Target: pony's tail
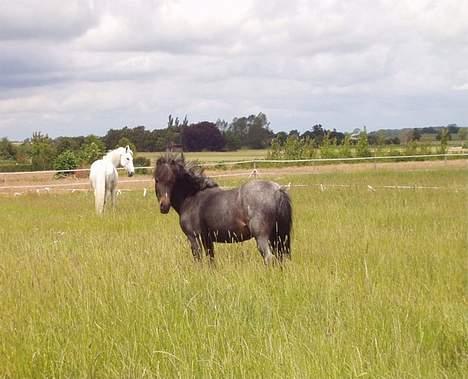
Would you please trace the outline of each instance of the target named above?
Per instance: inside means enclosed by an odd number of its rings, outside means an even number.
[[[103,213],[105,204],[105,176],[103,175],[97,175],[95,178],[94,188],[95,198],[95,204],[96,212],[99,216]]]
[[[277,196],[279,196],[276,210],[276,220],[272,234],[270,237],[270,242],[275,253],[277,253],[280,259],[285,255],[286,257],[291,258],[291,235],[293,223],[292,216],[292,206],[290,197],[285,188],[280,188],[277,193]]]

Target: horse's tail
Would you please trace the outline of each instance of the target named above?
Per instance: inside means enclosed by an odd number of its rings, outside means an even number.
[[[291,257],[291,233],[293,224],[292,215],[292,208],[291,199],[285,188],[280,188],[277,193],[278,198],[276,212],[276,218],[272,236],[270,236],[270,242],[274,251],[277,252],[280,260],[284,254],[289,258]]]
[[[103,213],[105,204],[105,196],[106,192],[105,185],[105,175],[102,173],[97,172],[93,177],[92,180],[94,189],[95,201],[95,206],[96,212],[99,216]]]

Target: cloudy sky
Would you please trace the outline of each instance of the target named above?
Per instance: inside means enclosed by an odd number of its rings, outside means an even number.
[[[266,113],[274,130],[307,129],[316,123],[346,131],[366,125],[369,130],[448,124],[468,125],[468,0],[388,0],[235,0],[66,0],[0,0],[0,135],[20,140],[39,130],[52,136],[97,134],[102,135],[110,128],[143,125],[150,129],[165,127],[169,114],[188,117],[190,121],[225,119],[261,112]]]

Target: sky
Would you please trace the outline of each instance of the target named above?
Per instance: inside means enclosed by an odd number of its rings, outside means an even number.
[[[66,0],[0,0],[0,137],[23,140],[38,130],[51,136],[104,135],[108,129],[144,125],[148,129],[165,128],[169,114],[183,118],[186,114],[190,122],[226,120],[261,112],[266,114],[274,131],[297,129],[303,132],[319,122],[326,128],[348,131],[365,125],[369,130],[451,124],[468,125],[468,1],[464,0],[314,0],[235,0]]]

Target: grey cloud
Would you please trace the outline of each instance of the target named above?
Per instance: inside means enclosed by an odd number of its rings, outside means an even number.
[[[163,127],[168,113],[187,114],[191,120],[225,118],[262,111],[267,113],[274,129],[308,128],[314,122],[348,130],[366,124],[369,129],[451,122],[468,123],[468,110],[460,104],[468,104],[468,71],[465,63],[468,59],[468,2],[448,0],[442,4],[424,0],[394,2],[385,0],[334,1],[276,0],[268,2],[249,0],[230,1],[224,0],[196,2],[187,0],[130,2],[122,0],[107,0],[61,2],[44,0],[42,7],[18,9],[17,2],[10,2],[0,15],[0,134],[28,136],[35,127],[52,134],[84,134],[88,131],[101,134],[111,127],[142,124],[152,127]]]
[[[2,12],[0,12],[0,40],[61,40],[74,38],[79,36],[95,24],[98,20],[91,7],[85,2],[77,0],[69,0],[65,1],[53,0],[39,2],[32,0],[28,1],[6,1],[2,2]]]

